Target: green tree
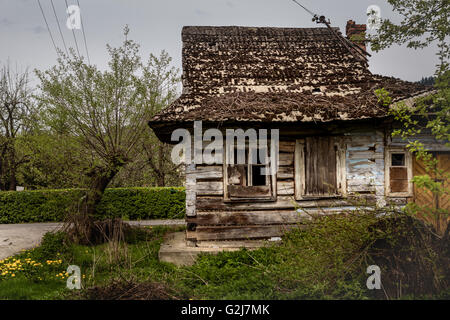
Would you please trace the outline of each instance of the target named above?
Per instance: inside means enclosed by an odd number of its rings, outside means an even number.
[[[125,26],[124,33],[125,39],[122,45],[116,48],[106,45],[110,58],[107,71],[100,71],[96,66],[87,64],[71,50],[70,56],[60,53],[57,65],[46,71],[35,71],[40,81],[40,92],[39,98],[49,112],[54,115],[55,122],[61,126],[72,136],[77,138],[82,148],[80,155],[89,162],[89,169],[85,172],[90,182],[88,191],[83,208],[83,214],[91,220],[106,188],[111,181],[122,168],[133,161],[139,154],[143,141],[149,130],[147,123],[158,107],[152,101],[160,93],[153,83],[148,81],[149,76],[155,73],[154,63],[156,57],[150,56],[149,63],[143,63],[139,53],[139,45],[128,38],[129,29]]]
[[[171,152],[172,146],[161,142],[156,136],[152,130],[146,130],[141,145],[137,146],[140,150],[134,162],[127,165],[116,177],[112,183],[116,186],[182,186],[182,178],[180,166],[173,163],[171,159]],[[152,70],[143,74],[144,80],[148,85],[145,89],[145,94],[148,102],[152,107],[153,112],[158,112],[173,102],[178,95],[179,71],[171,66],[171,58],[164,50],[159,57],[151,55],[148,64],[148,70]]]
[[[21,152],[18,144],[27,139],[31,132],[36,119],[33,117],[37,111],[36,105],[32,99],[32,91],[29,85],[29,75],[28,70],[21,72],[12,70],[9,63],[0,67],[0,189],[5,190],[16,190],[17,180],[17,173],[20,167],[29,161],[29,154]]]
[[[438,54],[441,60],[440,68],[448,61],[450,53],[450,43],[448,39],[450,32],[449,15],[450,17],[450,0],[386,0],[393,7],[393,11],[399,14],[401,18],[401,22],[397,24],[388,19],[382,19],[380,28],[375,36],[369,38],[372,50],[377,51],[387,48],[394,44],[406,44],[408,48],[418,49],[426,47],[433,43],[437,43],[439,50]]]
[[[179,80],[178,71],[170,67],[171,58],[164,51],[158,59],[152,56],[149,62],[149,66],[154,72],[144,74],[145,81],[149,83],[147,95],[155,111],[159,111],[174,101],[178,94],[177,87]],[[156,181],[156,185],[161,187],[169,185],[172,186],[180,184],[179,166],[174,164],[171,159],[171,146],[163,143],[158,139],[152,131],[147,131],[142,145],[146,162],[151,172],[154,176]]]
[[[18,145],[20,151],[28,155],[28,161],[22,165],[18,171],[18,182],[27,189],[53,189],[76,188],[87,188],[89,181],[84,174],[90,163],[84,159],[80,143],[76,137],[65,134],[55,132],[51,129],[41,129],[34,130],[33,134],[22,140]]]
[[[418,49],[426,47],[434,43],[438,46],[437,56],[439,57],[436,73],[435,92],[416,100],[413,106],[402,103],[394,104],[390,110],[391,115],[402,124],[401,128],[394,130],[393,136],[400,136],[404,139],[409,141],[407,147],[418,159],[422,159],[425,163],[427,168],[427,175],[414,177],[413,181],[418,187],[425,188],[438,195],[450,192],[445,182],[450,178],[450,173],[437,169],[436,160],[428,151],[421,142],[413,137],[424,131],[431,132],[436,139],[443,141],[446,145],[450,147],[450,90],[449,86],[450,74],[449,68],[450,44],[449,40],[450,30],[449,18],[450,12],[450,0],[387,0],[393,7],[393,11],[399,14],[402,19],[398,25],[388,19],[382,20],[382,24],[376,35],[370,38],[371,48],[375,51],[383,50],[394,44],[407,44],[408,48]],[[434,210],[412,204],[407,208],[413,212],[420,210],[429,212],[433,214],[449,216],[448,210]],[[377,91],[380,100],[387,105],[391,105],[391,99],[385,89]],[[450,223],[443,236],[444,244],[449,242]]]

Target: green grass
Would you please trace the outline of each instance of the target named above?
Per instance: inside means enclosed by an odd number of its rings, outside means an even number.
[[[45,300],[58,299],[64,289],[64,287],[60,281],[48,281],[37,283],[30,283],[30,281],[24,277],[18,277],[17,279],[13,279],[6,281],[0,281],[0,299],[13,300],[35,300],[33,299]]]
[[[154,227],[135,232],[127,244],[123,244],[118,251],[113,250],[108,243],[91,247],[76,245],[65,246],[63,233],[46,234],[40,247],[22,252],[0,262],[0,299],[60,299],[71,295],[72,291],[66,288],[67,276],[62,277],[57,275],[64,273],[69,265],[79,265],[83,278],[83,285],[87,287],[105,284],[112,278],[121,277],[133,277],[143,280],[157,276],[162,279],[176,268],[172,265],[159,262],[158,257],[159,248],[165,234],[173,229],[166,227]],[[16,261],[16,266],[9,269],[7,275],[1,275],[6,269],[7,264],[12,265]],[[24,261],[32,261],[39,265],[35,267]],[[47,264],[48,260],[61,262]]]
[[[195,265],[181,268],[158,261],[158,252],[164,235],[174,230],[167,227],[156,227],[137,230],[126,242],[117,247],[107,244],[89,247],[76,245],[63,246],[64,235],[47,235],[40,247],[20,254],[15,259],[27,257],[41,261],[44,265],[38,275],[30,275],[30,271],[19,271],[14,278],[7,276],[0,279],[0,299],[76,299],[83,297],[65,288],[66,279],[55,279],[55,275],[66,270],[67,266],[72,264],[80,266],[83,277],[83,287],[105,286],[117,279],[131,279],[136,282],[156,282],[161,283],[172,289],[176,297],[198,299],[374,299],[374,292],[367,289],[365,283],[367,278],[366,267],[372,263],[365,249],[379,237],[387,238],[385,234],[368,232],[368,229],[377,219],[371,214],[355,214],[346,216],[342,215],[322,218],[311,224],[307,230],[295,230],[286,235],[281,244],[250,251],[245,249],[234,252],[223,252],[216,255],[203,254],[199,256]],[[49,259],[62,260],[60,264],[47,266],[44,262]]]

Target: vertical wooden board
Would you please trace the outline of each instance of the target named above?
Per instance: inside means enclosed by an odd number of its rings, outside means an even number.
[[[319,195],[332,194],[336,193],[336,152],[334,142],[334,137],[308,137],[306,140],[306,161],[305,159],[306,167],[306,194],[315,195]]]
[[[336,171],[337,187],[339,192],[344,196],[347,194],[347,184],[346,161],[346,150],[345,143],[343,138],[337,138],[336,143],[337,148],[336,167]]]
[[[193,164],[189,164],[191,165],[187,165],[185,170],[186,174],[186,216],[191,216],[191,217],[196,215],[196,186],[195,165]]]
[[[223,165],[223,186],[222,184],[224,195],[224,200],[229,200],[228,185],[228,177],[229,173],[228,171],[228,167],[227,162],[228,164],[229,158],[228,160],[229,154],[228,150],[225,146],[225,153]]]
[[[418,188],[417,185],[414,185],[414,201],[417,205],[421,206],[425,206],[431,208],[436,208],[436,198],[431,191],[424,188]],[[425,165],[422,160],[418,160],[415,156],[413,160],[414,161],[413,166],[413,176],[422,175],[426,175],[427,173],[425,169]],[[418,211],[418,217],[422,220],[435,226],[436,228],[436,220],[431,216]]]
[[[295,153],[295,163],[294,167],[295,185],[295,199],[298,200],[302,199],[302,196],[305,192],[304,188],[305,182],[305,166],[304,143],[300,140],[296,140]]]
[[[312,137],[307,137],[305,143],[305,176],[306,174],[305,181],[305,194],[314,194],[316,190],[316,180],[314,179],[318,174],[316,166],[317,160],[316,161],[317,156],[317,152],[313,152],[317,149],[316,144],[316,139],[310,138]]]
[[[328,177],[327,181],[330,186],[328,187],[329,193],[338,193],[337,182],[337,163],[336,163],[338,158],[337,155],[337,146],[335,146],[335,139],[334,137],[330,139],[328,139],[328,163],[326,169],[327,171],[328,169]]]
[[[448,214],[450,211],[450,179],[445,179],[450,172],[450,153],[439,153],[437,155],[438,165],[438,169],[442,170],[444,174],[442,185],[443,189],[448,191],[440,195],[437,200],[439,209],[444,209]],[[438,224],[437,228],[440,234],[444,234],[448,224],[450,223],[450,216],[446,216],[442,214],[438,219]]]

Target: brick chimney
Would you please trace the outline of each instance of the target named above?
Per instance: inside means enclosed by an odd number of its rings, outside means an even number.
[[[347,39],[348,39],[361,48],[365,50],[366,50],[365,38],[366,24],[356,24],[354,20],[350,20],[348,21],[347,22],[346,29],[346,33]]]

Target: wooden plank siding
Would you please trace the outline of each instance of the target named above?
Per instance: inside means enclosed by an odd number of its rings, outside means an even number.
[[[350,198],[356,195],[361,195],[375,203],[382,205],[389,203],[402,206],[406,204],[407,197],[386,197],[385,192],[385,153],[391,142],[385,129],[373,127],[342,128],[338,126],[328,133],[337,137],[340,145],[336,154],[339,167],[334,169],[339,189],[343,185],[343,196],[333,196],[326,198],[297,198],[297,190],[302,182],[295,170],[296,158],[305,156],[297,153],[296,143],[300,141],[306,142],[307,133],[296,135],[291,132],[288,136],[281,131],[279,149],[279,166],[275,179],[274,198],[266,199],[243,199],[236,200],[223,198],[228,189],[224,182],[224,176],[227,170],[225,165],[197,165],[194,170],[186,174],[187,200],[195,202],[186,218],[191,227],[188,232],[188,238],[197,241],[238,240],[276,237],[293,227],[302,226],[302,223],[316,216],[333,214],[356,209]],[[397,178],[404,179],[404,174]],[[194,187],[191,181],[195,181]]]
[[[351,201],[339,198],[331,199],[304,200],[296,201],[293,196],[278,196],[276,201],[256,202],[224,202],[222,197],[204,196],[206,197],[197,197],[196,207],[198,211],[221,211],[225,210],[230,211],[243,211],[266,210],[283,209],[306,208],[330,208],[350,206],[355,205]]]
[[[295,224],[289,225],[262,225],[240,226],[197,226],[195,230],[195,235],[187,235],[191,239],[195,238],[197,241],[214,240],[228,240],[253,239],[277,237],[290,230],[293,228],[302,227],[301,225]]]
[[[384,144],[385,132],[382,130],[362,130],[355,132],[345,134],[346,152],[346,172],[347,190],[348,194],[373,194],[380,205],[385,205],[384,192]]]
[[[197,166],[195,172],[196,184],[195,188],[196,200],[195,206],[196,214],[187,217],[187,222],[192,226],[194,230],[189,231],[189,237],[198,241],[248,239],[264,237],[281,236],[283,232],[294,226],[299,225],[315,216],[337,213],[354,208],[351,202],[341,198],[309,199],[295,200],[294,196],[297,187],[295,181],[294,166],[295,161],[296,140],[290,137],[289,140],[281,140],[279,146],[279,166],[276,176],[276,196],[275,201],[262,200],[246,201],[224,201],[224,194],[226,187],[223,182],[224,172],[227,166],[209,165],[203,165]],[[358,192],[376,191],[369,183],[371,177],[377,179],[377,170],[383,158],[383,147],[378,146],[382,141],[383,133],[365,132],[360,135],[356,133],[346,136],[343,140],[343,163],[347,172],[344,176],[345,191]],[[301,207],[304,211],[296,212]],[[352,162],[347,163],[348,156]]]
[[[294,180],[294,161],[295,141],[280,141],[279,148],[279,164],[278,171],[276,177],[277,197],[284,196],[293,196],[295,187]]]
[[[187,220],[188,223],[195,223],[198,225],[257,225],[264,224],[262,225],[279,224],[287,224],[300,223],[311,219],[311,215],[302,212],[300,213],[294,210],[269,210],[257,211],[226,211],[204,212],[198,212],[195,217],[189,217]]]

